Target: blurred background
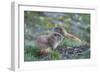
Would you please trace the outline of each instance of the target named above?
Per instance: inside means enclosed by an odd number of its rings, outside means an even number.
[[[57,60],[61,59],[59,60],[66,59],[85,59],[90,58],[90,14],[82,13],[70,13],[54,12],[47,12],[31,11],[24,11],[24,60],[27,61],[31,61],[48,60]],[[67,32],[68,32],[80,38],[82,41],[81,43],[73,40],[69,38],[64,38],[64,39],[61,44],[57,47],[58,50],[57,51],[53,51],[51,54],[44,56],[42,56],[38,55],[37,50],[38,52],[38,48],[36,48],[35,44],[35,40],[37,36],[50,33],[51,32],[52,32],[55,27],[59,27],[57,26],[61,27],[60,26],[65,28]]]

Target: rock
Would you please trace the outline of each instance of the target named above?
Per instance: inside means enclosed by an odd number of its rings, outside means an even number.
[[[63,47],[58,47],[57,50],[61,55],[62,57],[62,59],[74,59],[78,57],[80,58],[83,53],[88,50],[89,47],[87,46],[79,46],[75,47],[65,47],[61,48]]]

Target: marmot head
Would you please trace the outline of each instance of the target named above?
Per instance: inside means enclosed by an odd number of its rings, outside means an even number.
[[[61,34],[57,32],[53,32],[53,34],[52,32],[50,37],[56,41],[56,42],[62,40],[63,38],[62,34]]]
[[[51,33],[48,39],[49,46],[50,46],[54,49],[58,46],[63,39],[64,38],[61,34],[57,32],[52,32],[54,33]]]
[[[64,28],[62,27],[55,27],[54,30],[54,32],[57,32],[64,36],[65,32],[66,32]]]

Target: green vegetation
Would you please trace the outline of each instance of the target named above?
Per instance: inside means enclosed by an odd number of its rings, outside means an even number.
[[[24,55],[25,61],[35,61],[39,60],[37,61],[42,60],[51,60],[49,59],[53,60],[57,60],[61,59],[60,53],[56,51],[53,51],[47,55],[44,56],[39,53],[40,49],[36,48],[36,47],[29,46],[25,48]]]
[[[36,61],[49,60],[53,60],[70,59],[86,59],[90,58],[90,14],[78,13],[69,13],[53,12],[45,12],[29,11],[25,11],[24,14],[24,61]],[[39,54],[40,49],[37,48],[34,43],[35,43],[35,41],[36,37],[40,35],[47,34],[52,31],[55,27],[58,27],[56,26],[61,26],[65,28],[66,30],[66,31],[79,37],[82,41],[81,43],[73,40],[69,38],[64,38],[64,39],[57,48],[59,50],[52,50],[52,52],[46,55],[43,55]]]

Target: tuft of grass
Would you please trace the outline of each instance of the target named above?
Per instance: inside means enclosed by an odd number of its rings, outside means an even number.
[[[71,39],[63,38],[65,39],[61,42],[60,46],[62,47],[67,46],[73,47],[81,45],[82,43],[75,41]]]
[[[61,59],[61,54],[57,51],[52,51],[50,54],[51,60],[57,60]]]
[[[48,55],[40,55],[39,51],[40,51],[37,47],[33,46],[26,46],[24,50],[24,61],[35,61],[48,60],[57,60],[61,59],[61,56],[59,52],[57,51],[52,50],[49,54],[48,52]]]
[[[39,52],[38,54],[39,50],[37,47],[33,46],[26,46],[24,50],[24,61],[35,61],[39,59]]]

